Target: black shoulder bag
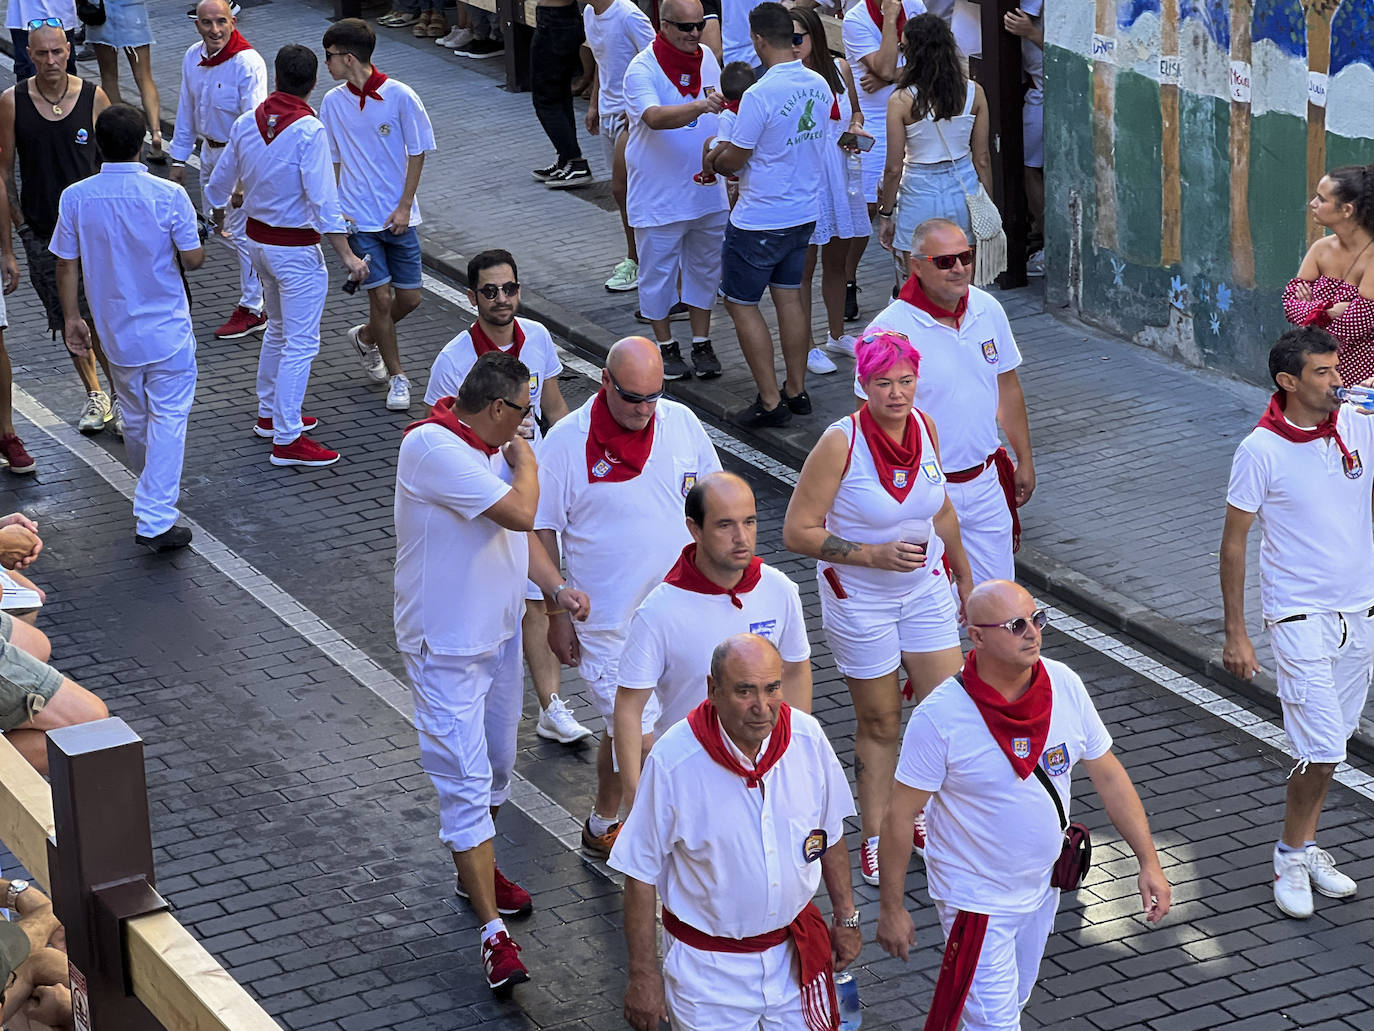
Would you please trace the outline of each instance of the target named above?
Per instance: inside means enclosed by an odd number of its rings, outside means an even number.
[[[103,25],[107,19],[104,0],[76,0],[76,11],[78,19],[84,24],[90,26],[96,26]]]

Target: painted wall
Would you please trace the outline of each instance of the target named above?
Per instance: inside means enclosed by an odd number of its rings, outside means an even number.
[[[1046,6],[1046,72],[1047,296],[1052,304],[1077,306],[1083,317],[1192,364],[1207,365],[1264,384],[1267,349],[1285,326],[1280,297],[1316,232],[1305,207],[1324,169],[1374,160],[1374,0],[1052,0]]]

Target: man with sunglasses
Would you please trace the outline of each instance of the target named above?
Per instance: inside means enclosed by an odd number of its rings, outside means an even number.
[[[880,911],[876,939],[886,951],[906,962],[916,938],[904,895],[912,839],[906,831],[918,811],[925,807],[929,832],[924,856],[928,887],[946,938],[947,959],[939,975],[926,1027],[935,1031],[1015,1031],[1031,994],[1061,893],[1050,881],[1064,841],[1073,766],[1082,762],[1115,828],[1136,856],[1141,913],[1150,924],[1158,923],[1169,911],[1171,892],[1153,844],[1144,808],[1081,679],[1066,664],[1040,657],[1046,613],[1022,587],[1007,581],[990,581],[975,587],[966,604],[972,649],[961,673],[939,685],[912,714],[906,729],[879,847]]]
[[[579,660],[579,672],[605,725],[597,760],[597,800],[581,832],[584,852],[605,859],[618,832],[622,792],[613,761],[614,709],[618,685],[618,667],[632,613],[672,567],[690,538],[682,518],[684,500],[699,479],[721,468],[716,452],[697,417],[685,406],[663,398],[664,376],[661,352],[643,336],[619,340],[609,351],[598,394],[550,430],[540,453],[540,495],[536,530],[556,564],[561,550],[571,584],[591,594],[596,605],[592,617],[575,631],[570,620],[556,615],[548,632],[555,654]],[[644,738],[651,734],[660,711],[656,703],[647,705],[639,730]]]
[[[69,74],[78,74],[75,53],[75,31],[81,24],[76,13],[75,0],[10,0],[7,7],[6,23],[13,45],[14,74],[16,83],[34,75],[36,69],[27,52],[29,32],[45,25],[62,29],[66,36],[69,48],[65,66]]]
[[[970,285],[975,256],[962,230],[953,222],[938,217],[919,224],[914,232],[909,264],[911,275],[896,299],[873,319],[865,333],[892,331],[906,336],[921,356],[915,402],[938,426],[941,464],[946,471],[948,496],[955,507],[974,582],[1012,578],[1020,528],[1017,510],[1029,500],[1036,483],[1025,400],[1017,371],[1022,360],[1002,305],[988,293]],[[999,425],[1016,457],[1014,466],[999,437]],[[856,377],[854,389],[861,406],[866,396]]]

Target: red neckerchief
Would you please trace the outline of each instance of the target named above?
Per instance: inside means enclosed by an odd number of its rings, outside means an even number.
[[[383,99],[378,91],[379,88],[389,77],[373,64],[371,73],[361,90],[350,82],[345,83],[349,91],[359,98],[359,109],[364,110],[366,101],[369,97],[380,102]]]
[[[664,582],[683,590],[702,595],[728,595],[735,608],[742,609],[743,604],[738,595],[751,592],[760,583],[762,560],[755,555],[734,588],[724,588],[707,578],[695,564],[697,546],[694,542],[684,548],[679,558],[665,578]]]
[[[489,445],[481,439],[473,429],[461,421],[453,410],[455,397],[450,396],[438,399],[427,418],[413,422],[404,429],[403,434],[407,434],[418,427],[429,424],[438,425],[452,432],[474,448],[488,457],[495,455],[500,448]]]
[[[838,121],[841,117],[841,111],[839,101],[839,93],[833,94],[832,106],[830,112],[830,119]]]
[[[509,354],[518,359],[525,340],[525,335],[518,321],[513,322],[513,336],[512,345],[509,351],[504,351],[491,341],[478,321],[471,326],[469,332],[472,345],[477,357],[489,352],[496,351]]]
[[[930,299],[923,289],[917,277],[913,273],[903,286],[897,297],[937,319],[944,318],[954,318],[956,330],[967,311],[969,293],[965,292],[952,311],[942,308]]]
[[[706,752],[715,762],[744,779],[748,789],[759,787],[765,775],[782,757],[791,741],[791,709],[785,702],[780,705],[778,718],[769,739],[768,747],[760,756],[753,770],[746,769],[730,751],[725,742],[715,707],[708,697],[688,714],[688,724]]]
[[[723,110],[738,114],[740,102],[739,100],[725,100],[723,103]]]
[[[285,129],[295,121],[303,117],[314,115],[314,111],[304,99],[279,91],[274,91],[256,108],[255,115],[257,127],[265,143],[270,145]]]
[[[1280,389],[1274,393],[1264,414],[1256,427],[1267,429],[1287,440],[1297,443],[1306,443],[1329,437],[1334,440],[1342,454],[1344,466],[1348,470],[1353,467],[1354,459],[1337,431],[1337,412],[1330,412],[1314,429],[1302,429],[1291,424],[1284,416],[1287,397]]]
[[[909,414],[901,442],[897,443],[877,424],[866,401],[857,414],[856,419],[872,457],[881,486],[899,504],[904,503],[915,483],[922,452],[922,435],[913,412]]]
[[[604,386],[597,394],[591,407],[589,432],[585,451],[589,483],[604,482],[623,482],[636,478],[643,470],[649,459],[653,443],[655,422],[652,418],[644,429],[637,431],[628,430],[616,422],[607,405]]]
[[[692,53],[685,53],[673,46],[660,35],[654,38],[652,45],[654,56],[667,77],[682,96],[697,96],[701,89],[701,75],[702,51],[699,45]]]
[[[865,0],[868,12],[876,27],[881,31],[884,26],[884,18],[882,12],[880,0]],[[899,9],[896,27],[896,35],[900,41],[907,19],[904,5]]]
[[[223,47],[213,56],[202,57],[199,63],[200,67],[214,67],[224,63],[240,52],[253,49],[251,45],[236,28]]]
[[[1023,780],[1031,774],[1044,750],[1049,730],[1053,697],[1049,676],[1042,662],[1037,662],[1033,670],[1029,687],[1015,702],[1009,702],[995,689],[982,680],[977,674],[975,649],[967,656],[962,672],[964,689],[977,707],[989,731],[1010,762],[1018,777]]]

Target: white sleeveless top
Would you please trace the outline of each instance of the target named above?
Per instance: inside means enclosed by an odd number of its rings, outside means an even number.
[[[839,427],[851,443],[849,462],[825,522],[826,530],[841,538],[865,545],[886,543],[898,539],[900,523],[907,520],[933,519],[945,502],[945,475],[921,414],[913,408],[921,438],[920,468],[905,471],[916,480],[905,501],[900,503],[883,488],[872,454],[853,414],[837,421],[830,428]],[[818,561],[818,577],[823,579],[831,567],[849,598],[900,599],[947,583],[942,561],[944,547],[933,527],[926,548],[926,563],[911,574]]]
[[[930,116],[906,126],[907,143],[906,165],[927,164],[956,160],[971,154],[971,136],[975,119],[973,112],[975,85],[971,79],[967,84],[966,102],[962,113],[949,120],[941,120],[938,131]],[[915,87],[909,87],[908,91],[915,98]]]

